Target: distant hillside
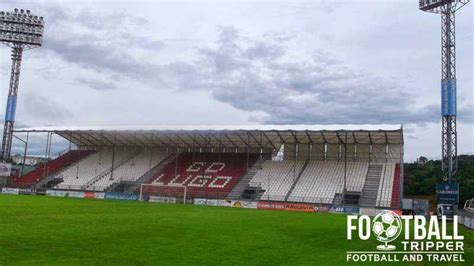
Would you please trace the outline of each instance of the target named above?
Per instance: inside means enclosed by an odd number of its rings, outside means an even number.
[[[436,191],[435,187],[437,183],[442,181],[441,161],[439,160],[432,161],[422,157],[414,163],[408,163],[404,164],[404,170],[405,174],[404,183],[404,192],[406,196],[423,195],[435,195]],[[460,184],[460,203],[463,205],[466,199],[474,198],[474,155],[462,155],[458,157],[459,159],[459,170],[455,177],[455,178]]]

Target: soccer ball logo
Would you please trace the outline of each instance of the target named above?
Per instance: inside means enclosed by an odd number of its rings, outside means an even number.
[[[376,249],[384,251],[395,250],[396,247],[393,245],[388,245],[388,242],[392,242],[400,235],[402,226],[401,218],[397,214],[392,211],[387,210],[380,213],[373,219],[372,230],[375,235],[377,240],[384,243],[384,245],[378,245]]]

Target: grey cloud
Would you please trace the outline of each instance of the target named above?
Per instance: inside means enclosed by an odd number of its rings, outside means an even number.
[[[471,104],[467,103],[468,104],[463,104],[459,106],[458,107],[458,117],[461,118],[461,121],[469,123],[474,123],[474,104],[470,103]]]
[[[99,16],[96,12],[94,12],[89,9],[83,8],[75,17],[75,19],[82,22],[85,26],[96,30],[99,29],[112,29],[117,27],[121,27],[132,28],[144,26],[150,23],[145,18],[133,16],[129,14],[121,12],[118,12]]]
[[[41,121],[48,121],[48,123],[62,123],[66,119],[73,115],[58,103],[35,92],[29,92],[19,96],[22,102],[19,106],[19,112],[26,112],[29,118]],[[37,125],[42,123],[36,121],[35,124]]]
[[[258,122],[283,124],[288,123],[317,123],[321,124],[336,123],[411,123],[436,121],[438,117],[435,106],[426,106],[418,107],[408,89],[386,80],[366,73],[358,73],[346,67],[342,61],[329,55],[323,51],[317,51],[308,61],[288,62],[282,59],[286,52],[280,43],[265,43],[265,48],[257,49],[242,44],[240,36],[235,29],[223,28],[215,49],[201,49],[200,53],[207,67],[206,78],[214,96],[217,100],[228,103],[237,108],[248,111],[262,111],[268,115]],[[246,56],[256,51],[265,56]],[[257,45],[261,45],[260,41],[255,41]]]
[[[83,36],[82,41],[51,39],[47,45],[53,51],[67,61],[77,63],[83,67],[118,75],[141,81],[151,86],[185,90],[194,89],[210,91],[216,100],[227,103],[236,108],[247,111],[258,111],[267,114],[258,122],[279,124],[308,123],[328,124],[333,123],[415,123],[435,121],[439,118],[436,106],[425,106],[417,107],[413,96],[408,89],[388,80],[365,73],[361,73],[351,70],[339,59],[319,49],[305,61],[285,61],[286,52],[285,40],[252,40],[241,36],[235,28],[221,26],[216,48],[197,48],[199,59],[193,62],[175,62],[165,65],[160,65],[136,60],[129,55],[86,41],[91,36]],[[88,86],[108,87],[95,81],[79,79]]]
[[[137,81],[158,89],[167,88],[185,90],[209,90],[216,100],[227,103],[236,108],[247,111],[263,112],[267,115],[259,118],[261,123],[317,123],[321,124],[338,123],[413,123],[434,122],[439,120],[439,112],[437,106],[418,106],[415,100],[415,96],[410,88],[401,87],[398,83],[366,73],[355,71],[346,66],[342,60],[322,50],[317,50],[305,60],[288,60],[286,44],[293,36],[280,36],[264,35],[262,39],[253,39],[240,35],[239,31],[232,27],[219,27],[220,34],[215,47],[197,47],[196,52],[199,57],[196,61],[184,62],[178,61],[162,65],[147,61],[137,59],[132,55],[133,49],[145,49],[149,53],[159,52],[165,45],[163,41],[146,38],[138,34],[117,30],[117,24],[127,27],[145,27],[148,22],[137,17],[125,15],[123,20],[118,20],[114,14],[99,16],[90,10],[84,10],[71,18],[64,15],[62,10],[55,10],[56,14],[55,18],[64,24],[77,23],[88,29],[99,29],[99,33],[86,33],[62,36],[63,31],[53,29],[50,36],[45,39],[45,48],[66,61],[97,72],[105,78],[80,78],[76,80],[94,89],[116,88],[114,82],[106,78],[112,75]],[[324,4],[331,9],[335,4],[332,0]],[[81,23],[80,16],[88,18],[87,22]]]
[[[245,51],[245,56],[250,59],[272,59],[280,57],[286,52],[284,48],[280,46],[274,45],[269,45],[263,42],[259,42],[259,43],[249,48]]]
[[[114,90],[118,89],[118,87],[115,83],[94,78],[78,77],[77,76],[76,81],[87,86],[92,89],[99,91],[107,91]]]
[[[140,81],[155,84],[161,82],[160,77],[160,68],[150,63],[142,61],[136,59],[126,52],[118,49],[112,49],[107,46],[103,46],[92,41],[88,41],[89,35],[83,35],[80,41],[73,39],[69,39],[51,38],[45,42],[45,48],[57,55],[65,61],[79,65],[79,66],[109,75],[116,74],[120,76],[126,77]]]
[[[69,39],[60,39],[55,37],[45,40],[44,48],[55,53],[63,59],[71,63],[75,63],[86,68],[97,70],[107,70],[126,73],[135,68],[140,64],[138,62],[126,54],[124,55],[114,52],[114,50],[108,47],[97,44],[90,40],[91,35],[77,36],[80,41]]]
[[[338,8],[343,5],[344,5],[344,1],[327,0],[317,1],[317,5],[311,4],[309,2],[307,3],[289,4],[285,4],[285,7],[298,14],[302,14],[306,15],[308,10],[313,10],[315,14],[320,13],[326,13],[324,14],[333,13]]]
[[[76,64],[82,67],[111,75],[115,74],[143,81],[155,83],[160,82],[159,76],[160,68],[143,60],[137,59],[133,54],[138,48],[150,52],[162,50],[165,45],[163,41],[150,38],[137,33],[136,29],[146,29],[149,23],[146,19],[119,12],[101,13],[83,8],[77,11],[73,10],[67,11],[58,7],[47,6],[42,9],[47,17],[47,25],[44,42],[43,49],[69,63]],[[65,27],[80,29],[72,32],[64,31]]]
[[[132,34],[128,33],[123,33],[118,36],[123,40],[123,44],[125,47],[132,48],[138,48],[150,51],[157,51],[162,49],[166,46],[164,41],[158,40],[152,40],[148,38],[146,38],[142,36],[136,36]]]
[[[32,125],[27,124],[20,120],[16,120],[15,123],[15,129],[20,129],[29,127]],[[5,120],[3,118],[1,119],[0,120],[0,124],[4,125]],[[2,135],[3,133],[3,126],[0,131],[1,131]]]

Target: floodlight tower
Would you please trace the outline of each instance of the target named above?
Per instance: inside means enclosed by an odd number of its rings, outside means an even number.
[[[23,50],[36,48],[41,46],[44,26],[43,17],[39,17],[31,14],[29,10],[20,10],[16,9],[12,12],[0,12],[0,42],[12,48],[12,65],[6,111],[5,116],[5,120],[0,159],[5,162],[10,159],[12,141],[17,99],[21,63]]]
[[[443,180],[452,182],[453,177],[457,171],[458,167],[457,152],[457,136],[456,119],[457,113],[456,90],[455,33],[455,12],[467,4],[470,0],[419,0],[419,8],[423,11],[439,14],[441,14],[442,68],[441,93],[442,135],[442,168],[444,173]]]

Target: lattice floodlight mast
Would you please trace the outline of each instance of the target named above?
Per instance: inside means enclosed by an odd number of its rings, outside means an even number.
[[[444,174],[444,181],[452,182],[453,177],[457,171],[458,167],[457,152],[457,134],[456,119],[457,113],[456,90],[456,73],[455,40],[455,12],[467,4],[470,0],[419,0],[419,6],[422,11],[441,14],[442,48],[442,65],[441,98],[442,102],[441,106],[442,122],[442,167]]]
[[[22,56],[23,50],[36,48],[41,46],[44,26],[43,17],[39,17],[31,14],[29,10],[20,10],[16,9],[12,12],[0,12],[0,42],[12,48],[12,65],[9,89],[6,111],[1,153],[1,160],[6,161],[10,159],[13,132],[15,117],[17,97]]]

